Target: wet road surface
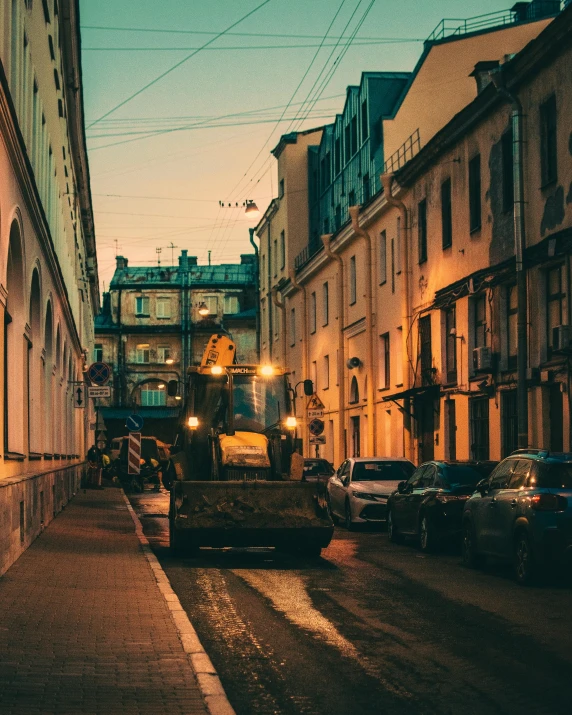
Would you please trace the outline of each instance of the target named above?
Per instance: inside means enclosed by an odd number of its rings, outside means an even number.
[[[557,580],[541,588],[524,589],[513,583],[509,569],[495,564],[482,571],[471,571],[461,567],[458,553],[423,555],[412,545],[391,545],[385,532],[353,532],[337,527],[331,546],[317,560],[296,558],[264,549],[202,550],[199,558],[182,559],[171,556],[168,547],[168,495],[163,492],[130,496],[152,546],[220,676],[231,703],[238,714],[318,714],[339,715],[369,713],[572,713],[572,590],[570,583]]]

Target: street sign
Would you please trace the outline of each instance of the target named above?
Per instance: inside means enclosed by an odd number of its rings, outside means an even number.
[[[131,432],[129,436],[128,447],[128,474],[138,475],[140,472],[141,446],[141,432]]]
[[[110,366],[103,362],[95,362],[90,365],[87,373],[90,381],[96,385],[101,386],[106,384],[112,375],[112,370]]]
[[[319,419],[314,419],[309,422],[308,427],[311,435],[318,436],[322,434],[324,430],[324,424],[323,420]]]
[[[316,419],[314,418],[321,419],[324,415],[324,411],[325,407],[323,403],[319,397],[315,394],[310,397],[306,408],[307,410],[307,418],[310,420]]]
[[[74,396],[74,408],[84,408],[86,404],[85,387],[83,386],[77,386],[74,390],[73,394]]]
[[[103,440],[98,440],[96,444],[96,446],[99,448],[97,449],[103,450],[106,446],[106,442]]]
[[[309,443],[313,445],[317,445],[326,444],[326,436],[324,435],[321,435],[317,436],[310,436]]]
[[[126,421],[126,425],[127,429],[131,432],[139,432],[142,430],[144,423],[144,418],[137,414],[132,414],[127,417]]]
[[[106,398],[111,397],[111,386],[88,386],[88,398]]]

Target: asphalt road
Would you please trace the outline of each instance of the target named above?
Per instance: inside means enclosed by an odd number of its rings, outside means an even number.
[[[263,549],[202,550],[200,558],[182,559],[171,557],[168,547],[168,494],[148,492],[131,497],[149,540],[220,675],[230,701],[239,715],[304,714],[342,715],[368,713],[528,713],[572,713],[572,587],[559,579],[541,588],[524,589],[515,584],[507,567],[493,564],[483,571],[471,571],[461,567],[459,554],[421,555],[413,544],[399,546],[390,543],[385,532],[349,532],[338,526],[331,544],[319,560],[302,560]]]

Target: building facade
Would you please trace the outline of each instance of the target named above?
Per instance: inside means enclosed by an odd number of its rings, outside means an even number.
[[[184,398],[184,384],[187,367],[200,364],[205,346],[213,333],[224,331],[231,335],[237,346],[236,355],[239,362],[254,363],[258,361],[257,327],[257,262],[255,254],[241,256],[241,264],[197,265],[197,258],[183,250],[177,266],[138,267],[129,265],[127,258],[118,255],[116,270],[110,284],[110,291],[104,295],[102,312],[95,318],[95,344],[92,360],[107,362],[113,369],[112,398],[98,401],[97,407],[105,421],[108,439],[126,434],[125,418],[135,410],[145,419],[144,433],[170,443],[174,441],[180,404]],[[168,396],[167,389],[170,380],[176,380],[179,385],[178,395]]]
[[[519,3],[511,10],[452,25],[444,21],[427,42],[415,71],[405,81],[402,93],[377,127],[385,155],[379,185],[367,200],[363,182],[357,171],[352,184],[345,185],[357,202],[350,201],[340,223],[324,223],[333,201],[325,201],[319,245],[310,233],[315,223],[311,211],[308,214],[307,244],[269,285],[279,319],[271,326],[262,320],[261,344],[266,358],[283,360],[299,378],[313,379],[324,406],[326,443],[319,452],[338,465],[348,455],[405,455],[417,463],[428,458],[500,458],[519,445],[518,392],[528,408],[524,440],[530,445],[570,449],[568,324],[569,277],[567,238],[570,224],[570,127],[565,123],[570,101],[570,83],[562,81],[569,69],[570,7],[560,12],[560,3]],[[260,238],[261,287],[267,282],[264,275],[266,236],[281,222],[279,198],[256,229]],[[308,153],[309,197],[316,182],[310,171],[316,166],[313,156],[327,156],[333,129],[323,128]],[[350,91],[342,125],[349,126],[350,153],[355,148],[357,157],[365,137],[359,122],[357,144],[351,144],[352,121],[358,105]],[[296,146],[291,140],[279,155],[279,175],[288,173],[289,152]],[[323,196],[334,189],[331,164],[324,169],[331,181],[322,183]],[[428,89],[443,95],[427,109]],[[315,453],[303,428],[305,454]]]
[[[73,387],[82,383],[86,356],[93,346],[93,316],[99,305],[96,253],[83,115],[78,1],[70,0],[34,2],[21,0],[1,0],[0,5],[0,318],[4,327],[1,334],[0,422],[3,442],[0,458],[0,574],[4,571],[69,499],[78,482],[81,462],[85,457],[88,410],[74,408]]]

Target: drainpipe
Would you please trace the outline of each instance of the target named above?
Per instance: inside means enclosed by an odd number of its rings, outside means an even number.
[[[345,364],[344,335],[343,331],[344,327],[344,307],[345,303],[344,292],[344,266],[342,257],[331,250],[331,240],[332,234],[321,236],[326,255],[332,260],[338,263],[339,268],[338,273],[338,288],[337,292],[338,300],[338,353],[337,368],[338,374],[337,378],[339,387],[338,392],[339,399],[338,406],[338,443],[341,451],[340,462],[347,457],[347,450],[345,430],[346,429],[345,410]]]
[[[278,299],[278,291],[277,287],[273,287],[271,295],[274,305],[282,311],[281,341],[282,343],[282,367],[285,368],[287,364],[286,353],[286,321],[285,306],[284,302]]]
[[[364,239],[367,245],[366,250],[366,293],[365,297],[367,342],[366,347],[369,377],[367,383],[368,423],[368,456],[374,456],[376,452],[375,440],[376,430],[376,412],[374,400],[375,391],[374,386],[377,373],[377,363],[374,348],[374,323],[372,277],[372,254],[373,248],[370,234],[359,225],[359,206],[350,206],[349,210],[354,234]]]
[[[506,88],[505,77],[502,69],[489,74],[496,88],[511,104],[512,112],[511,116],[513,137],[513,182],[514,186],[513,203],[513,215],[515,246],[517,289],[517,406],[518,448],[528,448],[528,393],[526,381],[527,377],[528,350],[527,339],[527,281],[524,257],[526,241],[525,226],[524,200],[524,118],[522,105],[519,99]]]
[[[261,354],[261,341],[260,310],[260,279],[259,256],[259,250],[257,245],[254,240],[255,228],[249,228],[249,240],[254,249],[256,266],[255,273],[255,282],[256,280],[255,295],[256,333],[257,359],[259,362]]]
[[[407,391],[412,387],[411,372],[412,361],[409,352],[409,338],[412,322],[412,314],[410,290],[411,272],[409,257],[409,239],[410,227],[408,221],[407,209],[404,203],[393,196],[392,192],[393,174],[382,174],[380,178],[387,204],[395,207],[400,211],[401,217],[402,234],[401,249],[401,261],[403,277],[402,304],[402,344],[403,366],[403,390]],[[416,461],[414,451],[414,441],[412,437],[411,402],[410,397],[405,397],[403,406],[404,432],[404,444],[405,456],[412,461]]]
[[[309,339],[307,321],[307,293],[305,285],[298,283],[296,279],[295,270],[291,269],[289,273],[289,277],[292,285],[296,290],[301,290],[303,295],[302,326],[302,340],[303,344],[302,357],[302,367],[303,379],[307,379],[309,372]],[[301,434],[306,436],[306,414],[303,408],[301,419]],[[307,455],[310,454],[309,446],[308,444]]]

